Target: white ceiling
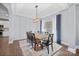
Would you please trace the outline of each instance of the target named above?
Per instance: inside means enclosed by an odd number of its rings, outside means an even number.
[[[53,13],[64,9],[68,7],[70,5],[66,3],[37,3],[39,4],[31,3],[17,3],[12,5],[15,5],[13,6],[14,10],[14,13],[17,15],[26,16],[32,18],[36,17],[35,16],[35,9],[36,11],[35,6],[36,5],[38,5],[38,15],[39,17],[43,17]]]

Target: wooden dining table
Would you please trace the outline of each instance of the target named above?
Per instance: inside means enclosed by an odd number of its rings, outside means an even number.
[[[35,37],[41,40],[47,40],[48,38],[48,34],[39,33],[35,33]]]
[[[48,35],[40,33],[35,33],[35,37],[37,42],[37,44],[35,44],[34,49],[36,51],[42,50],[43,49],[42,42],[43,40],[47,40],[48,39]]]

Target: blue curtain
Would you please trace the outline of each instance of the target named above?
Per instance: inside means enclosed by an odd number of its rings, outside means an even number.
[[[57,43],[60,44],[61,44],[61,14],[57,14],[59,15],[56,15],[56,27],[57,39]]]

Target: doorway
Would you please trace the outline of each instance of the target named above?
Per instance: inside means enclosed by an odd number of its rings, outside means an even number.
[[[56,15],[56,33],[57,35],[56,34],[57,38],[57,43],[60,44],[61,44],[61,14],[57,14],[59,15]]]

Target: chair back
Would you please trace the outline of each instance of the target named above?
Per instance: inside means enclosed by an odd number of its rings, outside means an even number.
[[[27,35],[27,39],[31,40],[32,39],[32,35],[31,32],[26,32]]]
[[[26,32],[27,36],[27,39],[29,39],[29,32]]]
[[[53,35],[55,34],[49,34],[48,38],[48,42],[54,43],[53,42]]]
[[[31,34],[32,37],[31,37],[34,42],[35,39],[35,35],[36,34],[32,33]]]

